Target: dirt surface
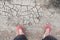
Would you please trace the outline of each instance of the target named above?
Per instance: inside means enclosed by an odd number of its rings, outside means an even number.
[[[51,4],[51,6],[47,5],[50,3],[49,0],[17,0],[19,1],[15,0],[0,0],[0,40],[13,40],[17,34],[17,33],[16,29],[18,24],[19,24],[25,29],[27,38],[29,39],[27,40],[42,40],[43,32],[43,30],[44,28],[47,23],[51,25],[52,29],[52,31],[51,35],[55,36],[58,40],[60,40],[60,9],[52,6]]]

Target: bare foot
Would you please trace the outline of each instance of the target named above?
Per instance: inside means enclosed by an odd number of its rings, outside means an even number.
[[[22,27],[23,26],[18,25],[17,29],[18,33],[18,35],[25,35],[24,31]]]
[[[51,31],[51,26],[48,24],[47,24],[44,30],[43,38],[44,38],[49,35],[50,35]]]

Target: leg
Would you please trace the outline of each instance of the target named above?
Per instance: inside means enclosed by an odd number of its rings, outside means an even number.
[[[48,24],[47,24],[44,30],[43,38],[44,38],[49,35],[50,35],[51,31],[51,26]]]
[[[49,35],[44,38],[41,40],[58,40],[54,37]]]
[[[41,40],[57,40],[55,37],[51,36],[50,37],[51,30],[51,26],[48,24],[47,24],[44,30],[44,32],[43,39]]]
[[[13,39],[16,40],[27,40],[26,35],[25,37],[25,33],[22,27],[20,25],[17,27],[18,35]]]
[[[27,40],[26,36],[24,35],[19,35],[15,37],[14,40]]]

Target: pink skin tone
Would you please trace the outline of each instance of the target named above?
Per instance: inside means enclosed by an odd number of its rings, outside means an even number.
[[[44,38],[49,35],[50,35],[49,30],[50,29],[47,29],[43,36],[43,38]]]
[[[23,26],[18,25],[17,29],[18,33],[17,31],[18,35],[25,35],[24,31],[22,27]]]
[[[49,35],[50,35],[51,31],[50,33],[51,28],[50,25],[46,25],[46,30],[43,31],[45,31],[43,35],[43,39],[44,38]],[[22,27],[19,25],[17,29],[18,29],[18,35],[25,35],[25,33],[23,31]]]
[[[20,35],[24,35],[23,31],[20,29],[19,28],[19,33]]]
[[[51,26],[48,24],[47,24],[44,31],[45,31],[43,35],[43,39],[44,38],[49,35],[51,34]]]

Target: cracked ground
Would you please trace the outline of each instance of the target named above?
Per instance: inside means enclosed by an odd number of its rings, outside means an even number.
[[[18,24],[19,24],[25,29],[27,38],[29,39],[27,40],[42,40],[43,32],[43,30],[45,26],[47,23],[51,25],[52,29],[52,31],[51,35],[55,36],[58,40],[60,40],[60,9],[56,8],[45,8],[47,7],[43,4],[46,4],[47,6],[48,1],[47,0],[43,1],[45,0],[0,0],[0,40],[13,40],[17,34],[17,33],[16,29]]]

